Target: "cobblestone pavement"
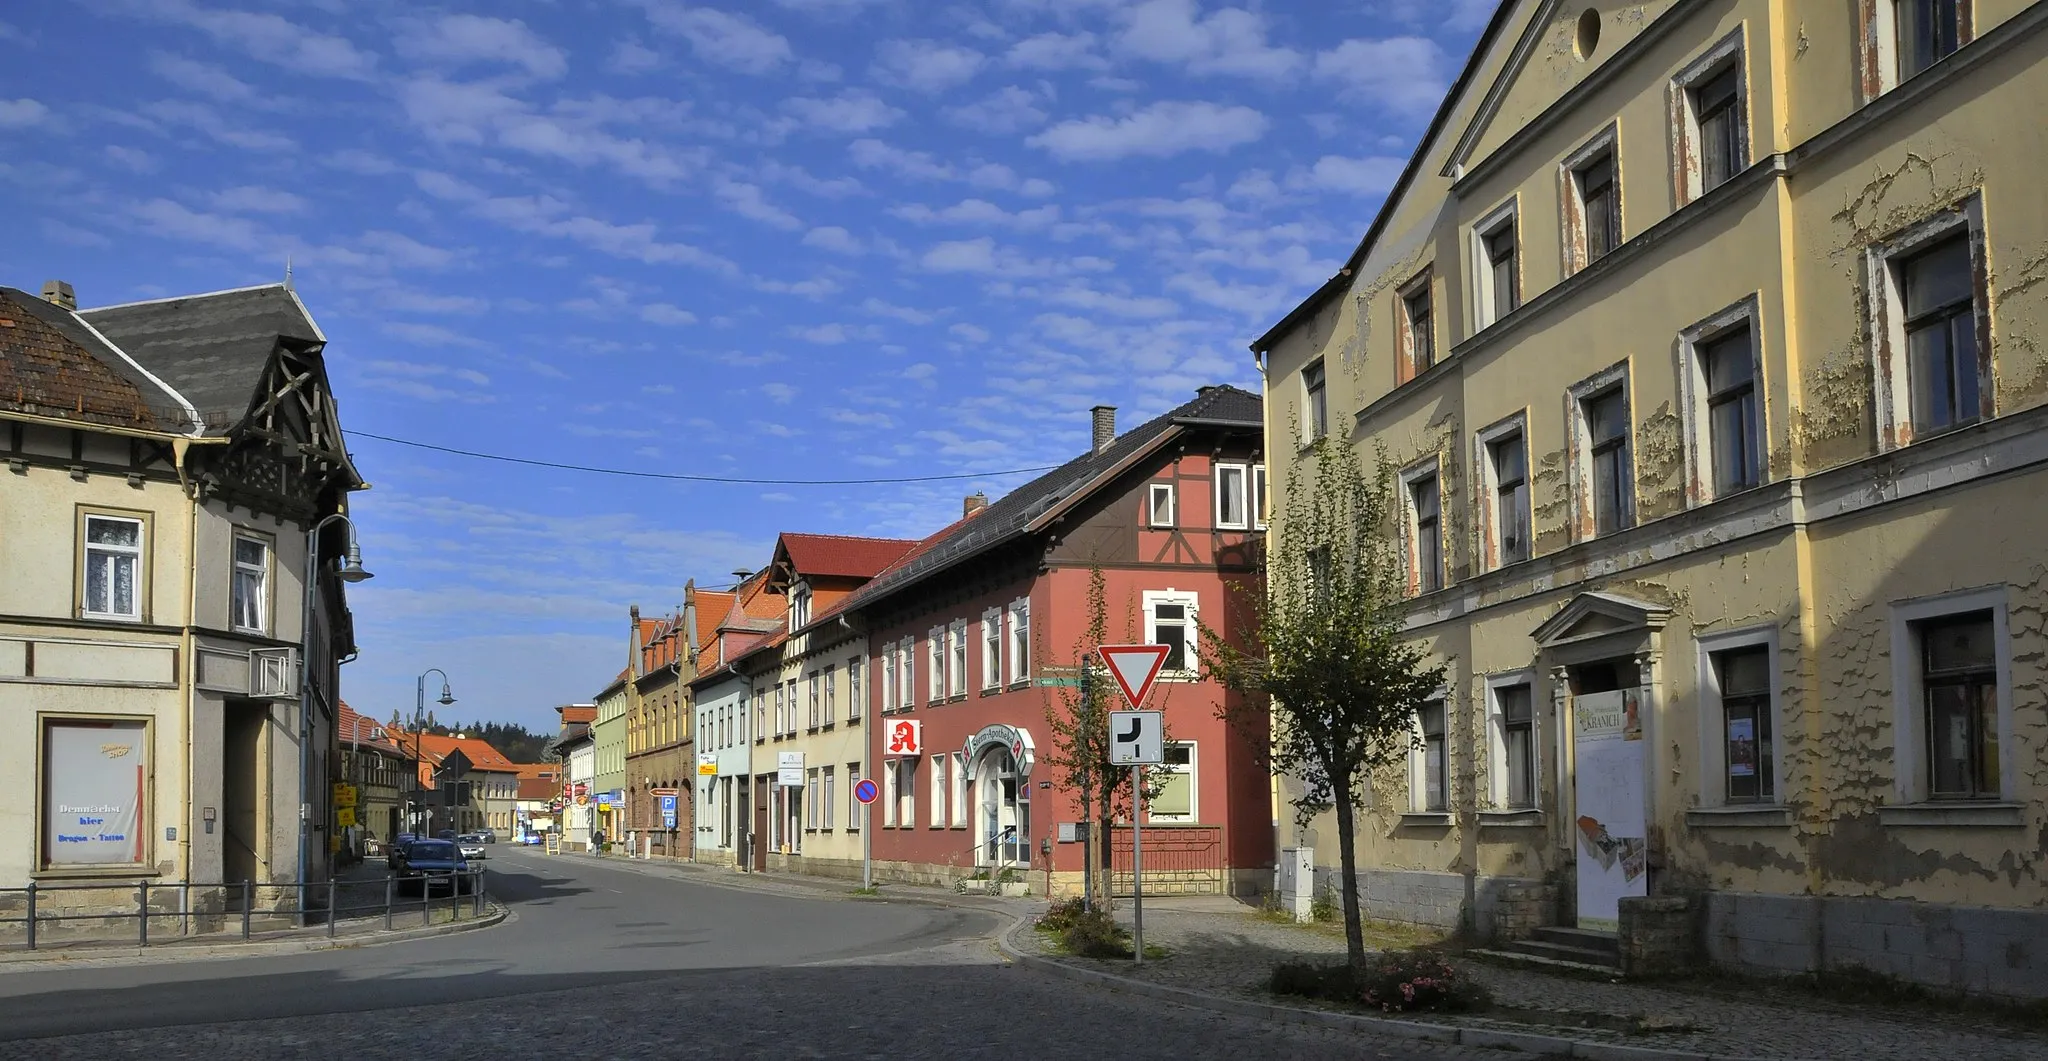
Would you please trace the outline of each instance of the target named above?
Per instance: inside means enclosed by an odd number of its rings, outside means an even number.
[[[1745,1058],[1839,1061],[2043,1061],[2048,1058],[2048,1035],[1984,1027],[1980,1021],[1804,1001],[1775,1002],[1764,997],[1736,997],[1500,967],[1472,961],[1458,961],[1458,968],[1492,990],[1496,1005],[1545,1022],[1541,1026],[1474,1016],[1404,1015],[1402,1019],[1569,1037],[1581,1040]],[[1042,933],[1026,931],[1013,938],[1021,948],[1062,962],[1198,992],[1262,1002],[1315,1005],[1277,998],[1264,989],[1271,966],[1282,960],[1339,961],[1346,950],[1340,929],[1275,923],[1225,901],[1199,901],[1185,905],[1152,900],[1145,909],[1145,944],[1167,948],[1168,957],[1139,964],[1071,958],[1055,953]],[[1577,1015],[1624,1019],[1642,1016],[1693,1029],[1689,1031],[1628,1034],[1615,1030],[1568,1026]],[[1121,903],[1118,918],[1129,925],[1129,903]]]

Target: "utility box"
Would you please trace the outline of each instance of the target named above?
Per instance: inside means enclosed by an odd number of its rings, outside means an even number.
[[[1276,870],[1276,893],[1283,909],[1287,910],[1298,922],[1311,921],[1315,881],[1313,848],[1307,847],[1283,848]]]

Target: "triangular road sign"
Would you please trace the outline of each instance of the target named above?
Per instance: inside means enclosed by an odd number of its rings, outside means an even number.
[[[1157,677],[1169,652],[1168,645],[1103,645],[1097,650],[1132,708],[1139,708]]]

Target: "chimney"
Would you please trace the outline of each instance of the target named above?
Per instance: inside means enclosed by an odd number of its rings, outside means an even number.
[[[63,309],[73,311],[77,310],[77,303],[72,285],[67,282],[59,280],[49,280],[43,285],[42,298],[46,301]]]
[[[1115,406],[1097,405],[1092,408],[1093,426],[1093,452],[1099,454],[1105,451],[1114,440],[1116,435],[1115,420]]]
[[[1197,388],[1197,397],[1199,398],[1208,396],[1212,392],[1219,389],[1218,385],[1204,385]]]
[[[979,492],[965,497],[963,503],[963,519],[987,508],[989,503],[985,493]]]

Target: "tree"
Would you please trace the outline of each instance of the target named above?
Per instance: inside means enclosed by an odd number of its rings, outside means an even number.
[[[1229,638],[1205,626],[1201,630],[1203,670],[1231,690],[1253,695],[1233,712],[1256,711],[1270,729],[1268,758],[1273,771],[1299,779],[1291,801],[1300,827],[1325,807],[1334,807],[1340,848],[1343,914],[1349,961],[1356,967],[1365,961],[1355,841],[1365,783],[1375,772],[1399,763],[1418,741],[1413,723],[1416,707],[1443,687],[1445,667],[1426,665],[1426,652],[1403,633],[1408,569],[1393,531],[1394,476],[1383,449],[1376,452],[1373,472],[1362,469],[1347,437],[1325,436],[1288,472],[1286,502],[1268,534],[1264,592],[1242,593],[1238,599],[1245,617],[1241,637]]]

